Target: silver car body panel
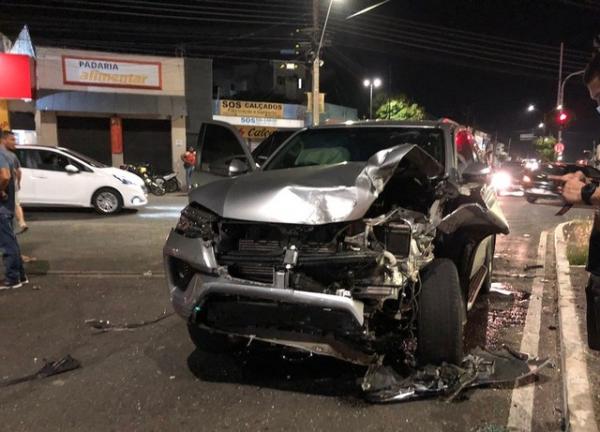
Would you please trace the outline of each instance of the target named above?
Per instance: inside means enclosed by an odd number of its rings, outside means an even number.
[[[443,173],[443,167],[434,159],[419,147],[412,144],[404,144],[378,152],[366,162],[349,162],[333,165],[304,167],[276,170],[259,171],[235,178],[228,178],[208,184],[193,191],[190,196],[190,200],[200,203],[205,207],[224,218],[230,219],[263,223],[278,223],[316,225],[360,219],[375,201],[393,175],[401,162],[405,159],[416,166],[426,177],[433,177]]]

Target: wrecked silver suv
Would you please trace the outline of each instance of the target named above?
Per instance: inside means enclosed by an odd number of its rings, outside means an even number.
[[[290,138],[258,170],[242,142],[235,146],[235,132],[223,124],[205,124],[200,135],[199,187],[190,194],[190,203],[182,212],[176,228],[170,234],[164,249],[166,272],[172,303],[178,314],[186,320],[192,340],[202,349],[220,348],[226,343],[254,339],[335,357],[359,364],[369,364],[377,355],[398,351],[405,341],[417,337],[417,358],[421,363],[460,362],[463,357],[463,329],[467,313],[479,291],[489,288],[496,233],[508,234],[508,226],[491,189],[485,183],[485,166],[479,161],[475,147],[467,141],[455,146],[458,125],[448,122],[377,122],[303,129]]]

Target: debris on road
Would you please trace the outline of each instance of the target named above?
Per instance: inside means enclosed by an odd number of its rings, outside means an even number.
[[[85,320],[85,324],[86,324],[99,332],[96,333],[101,333],[111,331],[130,331],[138,328],[157,323],[173,315],[175,312],[166,313],[166,310],[162,315],[155,319],[146,321],[142,321],[137,323],[132,323],[120,325],[111,324],[110,321],[106,320],[89,319]]]
[[[493,282],[491,285],[490,292],[492,292],[507,296],[510,296],[514,294],[514,292],[508,289],[506,284],[499,282]]]
[[[145,277],[151,277],[153,276],[153,272],[150,270],[149,270],[143,273],[144,278]]]
[[[526,265],[524,269],[525,272],[538,269],[543,269],[544,267],[544,266],[540,264],[537,264],[533,265]]]
[[[527,378],[536,374],[551,363],[549,359],[533,359],[528,355],[504,347],[501,351],[493,352],[478,348],[465,357],[460,367],[455,365],[445,363],[440,366],[429,366],[416,370],[407,377],[403,377],[391,367],[380,363],[370,366],[363,380],[361,386],[365,394],[367,401],[374,403],[388,403],[399,402],[436,396],[444,397],[445,401],[450,402],[456,400],[468,389],[478,387],[513,383],[518,385]]]
[[[79,361],[67,354],[66,356],[56,361],[47,361],[36,373],[19,378],[11,379],[0,382],[0,387],[5,387],[39,379],[45,378],[63,373],[80,368],[81,364]]]

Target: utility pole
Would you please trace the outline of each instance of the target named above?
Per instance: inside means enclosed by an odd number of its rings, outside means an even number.
[[[563,110],[562,90],[561,92],[562,86],[563,60],[564,54],[564,43],[561,41],[560,50],[559,68],[558,85],[557,104],[556,108],[559,110]],[[558,143],[562,143],[562,124],[558,131]]]
[[[314,55],[312,69],[312,125],[315,126],[319,125],[320,115],[320,105],[319,103],[320,99],[319,95],[320,91],[319,87],[320,75],[320,39],[319,24],[320,0],[313,0],[313,37]]]

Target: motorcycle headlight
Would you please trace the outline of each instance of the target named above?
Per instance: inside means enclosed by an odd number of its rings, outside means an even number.
[[[193,205],[189,205],[182,210],[180,218],[176,226],[176,231],[186,237],[193,238],[201,238],[204,240],[211,240],[214,236],[216,232],[216,228],[217,216],[205,210],[199,208]]]
[[[147,172],[147,168],[145,167],[140,167],[139,170],[140,174],[141,172],[142,174]]]
[[[113,177],[120,181],[122,184],[127,185],[132,185],[135,184],[131,181],[125,178],[115,175],[113,175]]]

